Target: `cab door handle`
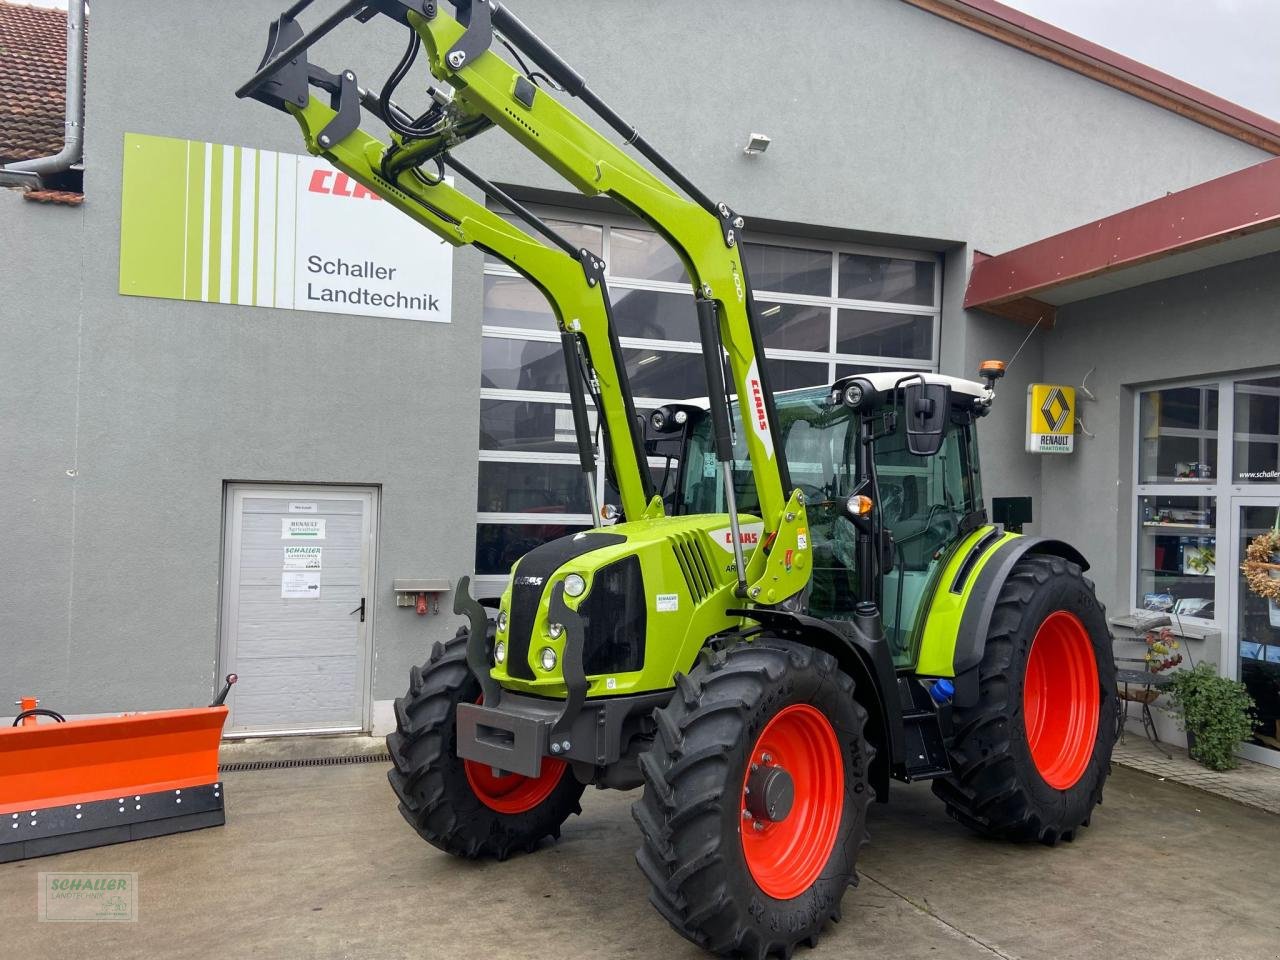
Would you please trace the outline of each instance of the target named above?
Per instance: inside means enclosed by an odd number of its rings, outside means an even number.
[[[359,606],[348,613],[353,614],[359,611],[359,622],[365,622],[366,597],[362,597]]]

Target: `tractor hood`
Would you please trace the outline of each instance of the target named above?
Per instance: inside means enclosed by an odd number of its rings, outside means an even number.
[[[565,696],[565,663],[576,664],[575,633],[581,634],[581,664],[588,683],[587,696],[606,696],[671,687],[675,671],[687,668],[706,637],[741,623],[724,612],[739,602],[732,592],[737,578],[728,514],[652,518],[579,533],[541,545],[520,558],[502,597],[494,646],[494,678],[507,688],[547,696]],[[759,540],[763,524],[754,517],[742,516],[740,531],[747,557]],[[561,592],[563,605],[580,621],[580,630],[551,616],[554,593]]]

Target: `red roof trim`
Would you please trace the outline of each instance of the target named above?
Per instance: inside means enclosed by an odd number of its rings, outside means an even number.
[[[1280,158],[1276,158],[1038,241],[997,256],[974,261],[964,302],[965,307],[986,307],[1033,295],[1060,285],[1108,273],[1173,254],[1280,225]]]
[[[1280,122],[1276,121],[993,0],[903,0],[908,3],[1141,98],[1272,153],[1280,154]]]

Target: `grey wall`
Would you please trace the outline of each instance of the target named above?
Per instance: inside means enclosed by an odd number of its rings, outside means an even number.
[[[473,251],[456,253],[453,324],[445,325],[132,298],[117,295],[122,136],[127,130],[297,152],[302,145],[292,121],[230,93],[256,66],[277,2],[165,3],[158,0],[112,0],[93,9],[86,135],[86,203],[79,209],[40,207],[0,191],[7,260],[0,268],[3,550],[0,554],[0,692],[32,692],[74,713],[204,702],[214,685],[222,484],[227,480],[374,483],[384,492],[378,574],[375,697],[399,694],[406,666],[452,629],[452,616],[423,619],[392,606],[391,577],[458,575],[472,566],[479,377],[480,259]],[[715,3],[523,0],[516,10],[712,195],[732,200],[746,215],[840,229],[939,239],[948,243],[942,369],[969,374],[978,358],[1011,354],[1024,330],[958,308],[971,248],[996,252],[1262,159],[1256,150],[893,0],[846,0],[833,18],[831,4]],[[1021,383],[1041,376],[1039,336],[1018,360],[984,441],[989,494],[1039,490],[1039,461],[1021,454]],[[333,68],[352,66],[369,85],[379,83],[401,50],[402,35],[385,22],[347,28],[321,45],[314,59]],[[532,187],[563,189],[563,183],[494,132],[464,154],[493,178]],[[775,138],[767,155],[748,161],[740,147],[752,129]],[[1044,526],[1070,521],[1054,512]]]
[[[1077,385],[1092,367],[1087,386],[1098,402],[1079,402],[1079,412],[1094,438],[1077,435],[1075,454],[1042,458],[1041,533],[1069,538],[1089,556],[1100,598],[1110,608],[1127,610],[1130,598],[1135,390],[1137,386],[1188,378],[1235,373],[1280,366],[1280,346],[1275,335],[1280,323],[1280,254],[1272,254],[1141,286],[1060,308],[1057,325],[1044,339],[1044,375],[1047,381]]]

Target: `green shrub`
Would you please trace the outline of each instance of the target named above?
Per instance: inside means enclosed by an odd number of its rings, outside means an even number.
[[[1194,669],[1175,672],[1169,689],[1178,721],[1194,742],[1191,752],[1193,758],[1210,769],[1227,770],[1236,767],[1235,747],[1251,735],[1254,721],[1253,702],[1243,683],[1219,676],[1210,664],[1200,663]]]

